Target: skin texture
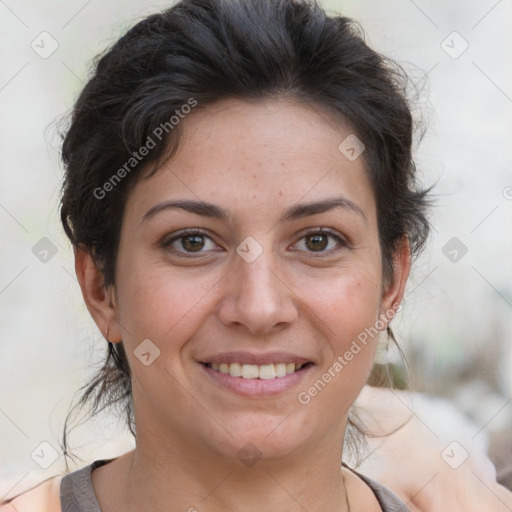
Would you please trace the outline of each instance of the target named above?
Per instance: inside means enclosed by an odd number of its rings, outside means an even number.
[[[179,152],[154,175],[138,182],[128,197],[122,225],[115,286],[105,289],[101,275],[87,252],[76,250],[76,269],[87,306],[100,330],[113,342],[123,340],[131,368],[137,431],[137,449],[94,472],[93,483],[102,511],[167,510],[170,503],[178,510],[296,511],[347,510],[347,491],[351,509],[379,510],[376,500],[363,482],[340,467],[347,413],[368,378],[376,347],[376,336],[305,406],[296,398],[333,366],[337,356],[345,354],[358,335],[401,301],[410,266],[409,249],[406,238],[394,257],[395,279],[390,285],[383,283],[375,201],[362,157],[350,162],[337,147],[352,132],[349,127],[307,104],[281,99],[252,103],[231,99],[191,112],[183,122],[184,136]],[[218,353],[236,350],[254,352],[287,351],[315,362],[302,383],[270,398],[240,396],[215,384],[200,363]],[[160,203],[176,199],[203,200],[229,211],[225,220],[204,217],[178,209],[164,209],[145,219],[146,213]],[[279,220],[291,206],[343,196],[359,209],[338,208],[290,221]],[[199,228],[205,233],[197,252],[186,251],[177,235],[185,228]],[[161,354],[147,367],[133,353],[145,338],[157,346]],[[263,252],[249,264],[235,250],[250,235]],[[237,452],[250,445],[260,458],[251,468],[241,462]],[[310,241],[321,227],[332,228],[345,244],[332,237]]]

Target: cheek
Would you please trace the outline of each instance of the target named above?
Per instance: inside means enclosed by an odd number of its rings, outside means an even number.
[[[381,281],[378,267],[373,268],[369,265],[350,265],[328,271],[300,277],[295,281],[297,294],[301,296],[303,302],[323,323],[328,338],[336,340],[342,346],[348,337],[356,336],[362,330],[377,320],[381,298]]]
[[[169,340],[187,339],[188,332],[197,327],[198,318],[203,314],[207,296],[219,280],[217,273],[201,273],[171,268],[167,265],[153,263],[142,255],[133,254],[128,257],[120,258],[118,265],[119,282],[118,287],[120,299],[119,310],[119,320],[124,331],[124,342],[132,347],[147,337],[152,340],[162,349]]]
[[[325,352],[322,367],[305,388],[300,391],[298,398],[300,404],[317,409],[327,423],[336,421],[341,411],[348,411],[367,381],[372,369],[378,338],[377,322],[380,302],[380,281],[372,276],[362,274],[331,281],[329,287],[332,292],[326,297],[322,307],[317,305],[323,323],[327,326],[326,337],[329,341],[329,347]]]
[[[325,339],[329,342],[324,344],[322,367],[322,371],[325,376],[324,383],[329,382],[330,392],[324,395],[337,402],[342,397],[352,400],[366,381],[372,367],[379,331],[377,323],[379,315],[381,284],[379,269],[368,266],[346,268],[323,279],[308,280],[306,305],[314,314],[318,328],[322,329]]]

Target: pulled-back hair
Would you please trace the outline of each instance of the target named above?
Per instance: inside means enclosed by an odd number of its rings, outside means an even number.
[[[384,279],[393,279],[392,257],[400,241],[407,235],[414,257],[424,245],[430,228],[426,215],[428,190],[418,190],[412,153],[414,124],[407,96],[408,78],[399,66],[367,46],[359,27],[350,19],[337,15],[328,15],[315,0],[183,0],[170,8],[140,21],[102,55],[96,58],[92,75],[76,101],[62,147],[62,158],[65,169],[61,207],[61,219],[66,233],[74,247],[88,250],[103,273],[106,285],[115,284],[115,269],[124,209],[128,195],[138,180],[155,172],[178,148],[182,130],[179,121],[191,108],[199,109],[222,99],[235,98],[255,101],[273,98],[292,98],[331,112],[347,123],[365,146],[364,159],[375,197]],[[106,361],[94,379],[86,387],[77,408],[92,400],[92,414],[112,404],[123,405],[129,429],[135,435],[129,364],[122,343],[109,343]],[[150,138],[155,144],[140,161],[133,155],[149,144]],[[67,454],[66,435],[68,416],[64,430],[64,453]]]

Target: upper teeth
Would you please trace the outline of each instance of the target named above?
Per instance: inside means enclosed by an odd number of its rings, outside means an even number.
[[[304,364],[287,363],[283,363],[260,365],[233,363],[211,363],[211,368],[216,371],[236,377],[256,379],[272,379],[278,377],[282,377],[293,373],[301,368]]]

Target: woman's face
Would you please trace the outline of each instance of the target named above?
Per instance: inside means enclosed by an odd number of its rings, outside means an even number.
[[[166,439],[223,456],[239,457],[248,450],[265,457],[312,452],[322,446],[330,450],[341,443],[348,410],[368,378],[378,338],[361,334],[375,326],[379,316],[401,299],[400,284],[387,293],[383,286],[375,201],[362,157],[348,159],[337,146],[352,132],[302,103],[280,100],[250,103],[236,100],[226,100],[189,114],[183,121],[184,136],[178,153],[151,177],[139,181],[128,198],[122,226],[116,272],[115,307],[110,337],[117,332],[125,345],[131,369],[138,438],[158,437],[160,448]],[[183,230],[198,230],[200,234],[184,235]],[[403,264],[402,280],[407,278],[407,264]]]

